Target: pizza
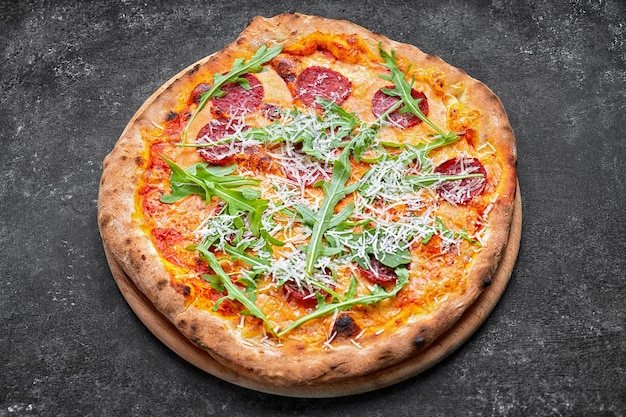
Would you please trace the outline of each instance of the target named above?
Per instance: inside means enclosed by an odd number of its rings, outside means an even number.
[[[161,314],[189,341],[227,368],[254,381],[276,387],[301,386],[351,380],[401,363],[437,341],[469,308],[493,278],[509,236],[517,184],[515,138],[500,100],[488,87],[440,59],[413,46],[394,41],[349,22],[299,14],[283,14],[270,18],[256,17],[230,45],[181,72],[152,96],[133,118],[104,162],[99,194],[98,224],[106,251]]]

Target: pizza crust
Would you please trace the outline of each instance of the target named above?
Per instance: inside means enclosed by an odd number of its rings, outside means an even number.
[[[298,14],[284,14],[268,19],[257,16],[239,37],[219,53],[190,68],[178,79],[156,92],[138,112],[123,133],[111,154],[104,161],[99,195],[98,222],[103,241],[115,260],[136,285],[154,304],[188,339],[206,351],[221,364],[256,381],[275,386],[307,385],[330,381],[337,381],[367,374],[399,363],[435,341],[437,337],[449,329],[489,283],[497,267],[510,230],[516,186],[516,162],[515,139],[502,104],[490,89],[461,70],[450,66],[434,55],[425,54],[415,47],[393,41],[348,22]],[[393,332],[364,335],[358,346],[347,340],[328,349],[297,343],[280,346],[272,346],[243,339],[236,328],[212,314],[191,304],[185,305],[185,298],[169,284],[170,276],[146,231],[138,226],[135,198],[137,185],[146,162],[147,149],[142,137],[142,130],[154,128],[153,122],[166,119],[168,110],[176,106],[181,97],[188,97],[191,88],[208,75],[228,68],[236,57],[250,57],[263,44],[270,46],[278,44],[288,47],[302,37],[317,32],[335,34],[355,34],[362,38],[374,54],[380,43],[384,50],[395,50],[397,55],[416,65],[440,69],[449,84],[463,83],[464,89],[457,99],[484,112],[481,133],[505,159],[500,161],[502,174],[497,186],[500,197],[493,205],[489,214],[488,234],[484,238],[488,244],[479,253],[467,274],[467,286],[464,294],[453,297],[440,309],[427,316],[415,318]]]

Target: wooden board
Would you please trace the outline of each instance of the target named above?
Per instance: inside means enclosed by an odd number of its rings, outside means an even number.
[[[234,384],[254,390],[283,396],[316,398],[345,396],[362,393],[390,386],[417,375],[438,363],[457,349],[480,327],[498,302],[508,284],[517,256],[521,238],[522,214],[521,195],[518,187],[515,203],[515,210],[509,240],[497,271],[490,285],[452,328],[426,349],[415,356],[394,366],[363,376],[332,383],[316,384],[291,388],[276,388],[250,379],[220,364],[205,351],[200,349],[183,336],[153,305],[137,288],[105,248],[108,262],[115,280],[122,294],[134,312],[147,328],[168,347],[190,363],[216,377]]]

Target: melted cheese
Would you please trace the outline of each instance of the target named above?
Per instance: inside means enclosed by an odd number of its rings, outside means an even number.
[[[419,169],[397,158],[387,157],[378,163],[368,164],[352,162],[352,181],[360,181],[365,185],[338,205],[338,210],[354,202],[354,220],[369,219],[373,232],[354,239],[352,230],[329,230],[326,235],[363,259],[372,247],[389,254],[410,249],[411,259],[410,284],[395,299],[355,309],[349,313],[364,330],[350,341],[357,347],[393,326],[434,310],[451,293],[464,291],[465,282],[462,273],[454,263],[457,257],[469,262],[478,249],[454,233],[446,233],[441,224],[452,230],[467,229],[468,234],[481,241],[481,222],[468,224],[466,219],[483,219],[488,213],[482,198],[472,207],[454,207],[439,197],[433,185],[417,191],[404,177],[419,174]],[[368,294],[374,285],[360,277],[353,261],[345,256],[322,256],[317,259],[315,272],[311,276],[305,273],[306,260],[302,247],[309,243],[312,228],[294,219],[295,207],[303,204],[316,213],[325,197],[321,189],[311,187],[311,178],[317,178],[329,182],[332,175],[332,165],[340,153],[332,146],[334,129],[319,119],[317,110],[302,109],[274,123],[260,110],[232,118],[235,133],[225,143],[233,154],[243,153],[248,146],[263,146],[278,168],[269,173],[251,171],[241,164],[237,173],[259,178],[262,197],[271,200],[262,223],[270,235],[285,245],[273,247],[272,253],[264,253],[265,241],[245,232],[241,239],[253,253],[271,260],[270,266],[259,279],[255,304],[264,311],[277,332],[310,311],[287,298],[279,286],[288,281],[312,291],[319,282],[343,295],[349,288],[351,277],[359,278],[357,294]],[[191,197],[172,204],[159,204],[155,214],[143,218],[146,230],[169,227],[183,231],[184,238],[175,255],[185,259],[170,260],[175,284],[186,288],[187,302],[210,311],[218,297],[194,266],[198,255],[183,248],[209,237],[215,240],[215,250],[222,251],[240,231],[233,223],[237,215],[215,214],[217,201],[207,205],[196,198]],[[381,71],[377,58],[356,54],[360,65],[353,65],[353,56],[344,51],[344,38],[317,36],[285,49],[286,53],[300,53],[303,66],[319,65],[330,67],[352,80],[353,92],[342,107],[368,123],[376,121],[370,108],[372,94],[389,83],[372,74]],[[419,69],[415,71],[418,88],[429,97],[429,118],[442,127],[463,129],[476,125],[481,115],[463,107],[455,97],[443,94],[445,80],[437,70]],[[337,313],[305,323],[284,337],[331,348],[336,334],[332,333]],[[238,315],[236,302],[217,311],[245,336],[266,344],[281,345],[255,318]],[[290,110],[294,104],[291,94],[281,78],[270,67],[257,75],[265,90],[264,103]],[[400,143],[420,144],[428,140],[429,128],[423,124],[404,130],[386,124],[380,131],[377,139]],[[475,152],[467,144],[461,142],[433,151],[429,157],[433,166],[460,152]],[[287,140],[298,135],[311,135],[314,149],[321,153],[322,161],[302,152],[299,145]],[[199,160],[195,149],[179,149],[170,143],[168,149],[179,163]],[[210,109],[205,109],[188,129],[191,138],[213,118]],[[224,270],[235,278],[250,267],[241,262],[224,261]],[[263,142],[246,137],[246,127],[267,128],[268,138]],[[479,155],[492,154],[493,146],[484,141],[478,150]],[[169,184],[164,171],[158,178],[151,178],[150,183]],[[137,196],[138,212],[142,212],[147,194]],[[466,186],[454,189],[453,193],[467,193],[472,186],[470,181]],[[340,59],[333,59],[318,50],[320,46]],[[152,133],[158,139],[162,131]]]

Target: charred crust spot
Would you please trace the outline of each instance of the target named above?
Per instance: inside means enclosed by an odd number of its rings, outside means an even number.
[[[162,290],[167,286],[168,282],[167,280],[159,280],[156,285],[156,286],[158,290]]]
[[[199,70],[200,66],[200,64],[196,64],[189,72],[189,74],[193,74]]]
[[[178,117],[178,114],[176,112],[170,111],[167,116],[166,119],[168,121],[170,121]]]
[[[125,244],[127,245],[131,245],[132,244],[132,240],[128,238],[125,240]]]
[[[139,166],[141,166],[143,163],[143,158],[141,156],[137,156],[135,159],[135,164]]]
[[[341,314],[336,320],[334,326],[334,332],[340,337],[350,338],[356,336],[361,330],[359,326],[356,322],[350,315],[346,314]]]
[[[196,324],[195,323],[190,326],[190,329],[193,334],[197,334],[198,333],[198,329]]]
[[[296,77],[296,62],[292,59],[286,58],[276,58],[271,61],[271,65],[275,70],[277,74],[287,82],[293,82]]]
[[[143,254],[142,253],[141,258],[144,262],[146,260],[146,256]]]
[[[187,327],[187,323],[185,319],[181,319],[178,324],[178,326],[182,328],[186,328]]]
[[[485,277],[484,279],[483,277],[483,286],[485,287],[489,287],[491,285],[492,281],[489,277]]]
[[[103,227],[107,226],[111,221],[113,217],[113,216],[109,214],[105,214],[100,217],[100,226]]]
[[[127,156],[126,155],[122,155],[120,159],[123,161],[126,161],[127,160]]]
[[[421,350],[425,345],[426,342],[424,337],[420,336],[417,336],[413,341],[413,343],[417,350]]]

